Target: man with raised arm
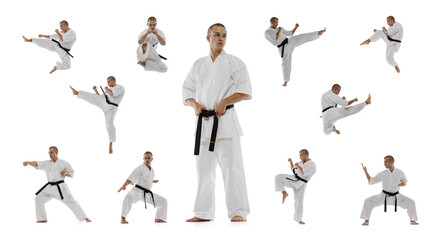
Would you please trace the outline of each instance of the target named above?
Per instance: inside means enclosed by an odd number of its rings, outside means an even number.
[[[22,36],[25,42],[31,42],[36,44],[37,46],[48,49],[48,50],[57,52],[60,56],[61,62],[57,62],[56,64],[50,72],[50,74],[57,70],[65,70],[70,69],[71,65],[70,57],[74,57],[70,53],[71,48],[76,40],[76,35],[74,31],[70,29],[67,21],[64,20],[60,22],[60,26],[61,32],[57,29],[55,30],[55,34],[51,35],[45,35],[39,34],[39,38],[35,38],[27,39],[26,37]],[[40,39],[45,38],[47,39]]]
[[[73,177],[74,171],[69,163],[63,160],[58,158],[58,148],[52,145],[49,149],[49,155],[51,160],[41,161],[27,161],[23,162],[23,166],[32,166],[39,170],[45,170],[48,181],[36,194],[35,200],[36,208],[36,213],[37,223],[47,223],[47,215],[45,209],[45,203],[54,198],[62,202],[69,207],[79,221],[91,222],[91,220],[86,216],[78,202],[73,197],[67,185],[64,181],[65,177]]]

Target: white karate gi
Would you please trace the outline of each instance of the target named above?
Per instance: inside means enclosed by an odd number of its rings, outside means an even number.
[[[162,60],[156,50],[159,43],[157,36],[153,33],[150,33],[142,44],[140,44],[139,45],[137,49],[137,59],[146,63],[145,70],[149,71],[166,72],[167,70],[167,66],[162,61]],[[157,32],[159,36],[161,36],[164,40],[166,39],[163,32],[158,29],[156,29]],[[143,53],[142,45],[145,43],[147,43],[147,46],[146,53]],[[139,35],[138,39],[140,39],[143,35],[147,33],[148,29],[146,29]]]
[[[291,68],[292,54],[295,48],[307,42],[315,40],[319,38],[318,31],[299,35],[293,36],[292,31],[288,31],[283,28],[280,32],[279,36],[276,40],[276,36],[279,29],[270,28],[265,31],[265,38],[272,44],[277,47],[280,44],[287,38],[290,36],[287,44],[285,44],[282,63],[284,82],[288,82],[290,79]],[[278,47],[279,55],[280,57],[282,53],[282,47]]]
[[[128,178],[131,182],[144,188],[150,190],[152,186],[155,174],[154,171],[154,167],[150,169],[144,164],[137,167]],[[123,202],[122,213],[122,217],[126,218],[133,204],[139,201],[144,201],[144,194],[143,190],[133,187],[128,193],[125,197]],[[157,194],[153,193],[154,197],[154,201],[157,209],[155,219],[167,220],[167,200],[161,196]],[[154,205],[150,193],[146,193],[146,202]]]
[[[399,66],[398,65],[394,59],[394,55],[399,49],[401,45],[401,43],[393,41],[388,40],[387,35],[383,30],[379,30],[373,33],[369,40],[372,42],[378,41],[377,40],[381,39],[385,42],[387,46],[386,51],[386,59],[389,64],[393,67]],[[394,25],[389,27],[387,31],[388,31],[388,36],[393,39],[398,40],[402,40],[403,36],[403,29],[401,24],[397,22]]]
[[[57,69],[58,70],[65,70],[70,69],[71,65],[71,62],[70,57],[65,50],[64,50],[58,46],[58,43],[52,41],[51,39],[57,40],[61,45],[63,47],[71,50],[73,45],[76,40],[76,36],[75,32],[71,29],[69,29],[66,33],[62,31],[59,31],[63,38],[63,42],[57,34],[50,35],[50,39],[31,38],[33,44],[34,42],[37,46],[48,49],[48,50],[57,52],[59,54],[61,61],[56,63]]]
[[[202,125],[202,131],[200,147],[200,155],[196,157],[197,162],[198,186],[194,209],[195,216],[204,219],[214,219],[215,213],[215,169],[218,162],[221,168],[224,180],[225,192],[225,198],[228,211],[228,217],[239,216],[246,218],[250,211],[249,207],[243,163],[240,139],[242,132],[236,113],[235,108],[230,108],[224,115],[219,117],[219,123],[216,142],[214,152],[209,152],[209,146],[210,138],[214,117],[207,119],[203,118]],[[202,105],[208,110],[213,110],[215,105],[224,99],[236,93],[241,93],[249,95],[250,100],[252,92],[249,76],[245,64],[239,59],[222,51],[213,63],[210,55],[197,60],[192,67],[183,85],[183,100],[185,105],[187,99],[192,98]]]
[[[109,142],[115,142],[116,138],[116,130],[114,124],[114,119],[117,111],[117,107],[113,105],[107,103],[105,97],[101,91],[99,95],[83,91],[79,91],[77,97],[82,99],[102,109],[105,115],[106,127],[109,137]],[[113,97],[105,90],[104,90],[110,102],[120,104],[121,101],[124,95],[125,90],[124,90],[123,86],[117,84],[115,87],[110,88],[113,92]]]
[[[348,101],[343,99],[336,94],[330,90],[323,94],[321,100],[321,104],[322,110],[326,109],[327,107],[334,106],[337,104],[342,106],[342,108],[333,107],[322,113],[323,123],[323,127],[324,133],[328,135],[332,132],[333,124],[338,120],[357,113],[361,111],[367,104],[364,102],[348,107]]]
[[[47,221],[47,217],[45,209],[45,204],[53,198],[59,200],[69,207],[79,221],[84,221],[87,217],[78,203],[73,197],[66,183],[59,184],[64,198],[62,201],[57,187],[58,186],[52,185],[48,185],[35,197],[36,213],[37,221]],[[37,161],[38,167],[37,165],[36,169],[45,171],[47,176],[48,182],[55,182],[60,181],[65,179],[65,176],[60,175],[62,171],[65,171],[73,177],[74,171],[68,162],[58,159],[55,163],[51,160],[41,161]]]
[[[408,183],[404,173],[401,170],[394,168],[393,172],[387,169],[379,173],[375,176],[370,178],[370,185],[382,182],[382,188],[386,191],[392,193],[399,191],[400,187],[398,184],[402,183]],[[408,215],[411,221],[417,221],[417,215],[416,211],[415,202],[411,199],[399,193],[395,196],[387,196],[387,205],[394,205],[396,196],[397,200],[397,206],[407,210]],[[361,218],[365,220],[369,220],[372,212],[373,208],[380,206],[384,204],[385,195],[382,191],[380,194],[367,198],[364,202],[363,211],[362,209]],[[392,210],[393,209],[387,207],[387,211]]]
[[[294,216],[294,220],[298,222],[302,221],[304,195],[307,183],[300,181],[291,181],[296,179],[294,175],[284,174],[278,174],[275,178],[275,191],[285,191],[285,187],[293,188],[295,204],[294,205],[295,211]],[[311,177],[316,173],[316,167],[315,163],[311,160],[310,160],[305,163],[302,161],[298,162],[299,166],[303,169],[304,175],[297,169],[295,169],[296,174],[300,177],[310,182]],[[289,181],[287,178],[293,179]]]

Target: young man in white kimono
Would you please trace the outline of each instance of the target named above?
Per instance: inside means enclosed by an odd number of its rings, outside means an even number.
[[[332,89],[322,95],[321,101],[323,124],[323,129],[325,134],[328,135],[333,132],[340,134],[340,131],[336,129],[334,123],[338,120],[357,113],[361,111],[366,105],[371,104],[371,98],[370,93],[366,101],[356,105],[350,106],[353,103],[359,100],[356,98],[349,101],[346,100],[345,96],[341,98],[338,95],[341,89],[341,86],[337,84],[332,85]],[[336,106],[341,104],[342,108],[339,108]]]
[[[156,50],[158,44],[165,46],[166,42],[166,39],[163,32],[156,28],[157,22],[156,17],[149,17],[147,23],[148,29],[144,30],[138,37],[139,41],[138,42],[139,46],[137,49],[137,54],[138,64],[144,67],[145,70],[149,71],[166,72],[168,67],[162,62],[162,59],[167,60],[163,56],[159,55]]]
[[[305,43],[318,39],[326,30],[326,27],[324,30],[293,36],[295,32],[299,26],[298,22],[292,31],[288,31],[281,27],[278,27],[278,18],[272,17],[270,20],[270,26],[265,32],[265,38],[272,44],[278,48],[279,54],[282,58],[282,63],[284,82],[283,86],[286,86],[290,78],[291,68],[292,54],[295,48]]]
[[[198,117],[197,133],[195,139],[195,151],[198,177],[198,188],[194,208],[195,216],[187,221],[192,222],[209,221],[214,219],[215,213],[215,169],[218,162],[222,171],[225,189],[225,198],[228,211],[228,216],[232,222],[244,222],[250,211],[247,193],[240,140],[242,132],[235,109],[233,104],[244,100],[251,99],[252,91],[248,72],[244,63],[238,58],[228,54],[223,49],[226,43],[227,33],[225,26],[217,22],[208,28],[207,37],[210,48],[210,54],[197,60],[193,65],[183,85],[183,103],[192,107]]]
[[[36,208],[36,213],[37,223],[47,223],[47,215],[45,209],[45,203],[54,198],[61,201],[68,207],[69,207],[79,221],[92,222],[86,216],[79,204],[73,197],[67,185],[64,181],[65,177],[73,177],[74,171],[68,162],[65,161],[58,158],[58,148],[52,145],[49,149],[49,155],[52,160],[40,161],[27,161],[23,162],[24,166],[30,165],[39,170],[45,170],[48,181],[36,194],[35,200]]]
[[[109,144],[109,154],[113,154],[113,149],[112,145],[116,140],[116,129],[114,125],[114,119],[119,105],[124,95],[125,90],[123,86],[116,84],[116,79],[112,76],[107,78],[107,86],[105,87],[105,91],[101,88],[103,95],[100,95],[96,86],[93,86],[94,94],[88,92],[75,90],[74,88],[70,86],[73,92],[73,95],[77,95],[77,97],[86,101],[102,109],[105,115],[106,127],[108,134],[110,143]]]
[[[405,175],[402,170],[394,168],[394,158],[389,155],[384,158],[384,165],[387,170],[378,173],[376,176],[372,177],[369,174],[366,167],[362,165],[364,171],[370,185],[382,182],[382,186],[383,190],[380,194],[367,198],[364,202],[363,211],[362,209],[361,218],[365,220],[362,225],[366,226],[369,225],[369,221],[373,208],[380,206],[384,204],[384,211],[386,212],[387,208],[387,204],[395,206],[395,213],[398,206],[404,209],[407,209],[408,217],[409,215],[411,225],[418,225],[417,220],[417,215],[416,211],[415,202],[411,199],[399,193],[400,186],[405,186],[407,182]]]
[[[403,29],[401,24],[395,21],[395,19],[392,15],[387,18],[387,23],[389,26],[388,30],[384,25],[381,30],[374,29],[373,35],[368,39],[361,43],[361,45],[367,45],[371,42],[374,42],[381,39],[385,42],[387,46],[386,51],[386,59],[389,65],[395,68],[398,74],[400,70],[394,58],[394,54],[399,50],[403,36]]]
[[[160,180],[154,180],[155,175],[154,170],[151,166],[151,162],[153,161],[153,157],[152,153],[147,151],[144,155],[143,160],[144,160],[144,164],[137,167],[128,178],[123,185],[118,191],[119,192],[126,189],[129,184],[135,184],[135,187],[129,191],[129,192],[125,197],[123,203],[121,219],[121,224],[128,224],[126,218],[131,209],[132,205],[138,201],[144,201],[145,203],[149,203],[153,205],[157,208],[156,212],[155,221],[157,223],[165,223],[167,218],[167,200],[161,196],[152,192],[151,189],[153,183],[156,183]]]
[[[309,151],[303,148],[300,152],[300,157],[301,161],[294,164],[293,163],[291,158],[288,159],[293,174],[278,174],[275,178],[275,190],[281,192],[282,192],[282,205],[288,196],[288,194],[285,190],[285,186],[293,189],[295,202],[294,204],[295,212],[294,217],[294,221],[296,221],[300,224],[306,224],[302,220],[304,195],[307,183],[316,172],[316,166],[314,162],[309,158]]]
[[[22,36],[25,42],[34,42],[37,46],[48,49],[48,50],[57,52],[60,56],[61,62],[57,62],[56,64],[50,72],[50,74],[57,70],[65,70],[70,69],[71,65],[70,57],[73,56],[69,52],[73,45],[76,40],[76,35],[74,31],[69,28],[67,21],[64,20],[60,22],[60,26],[61,32],[57,28],[55,31],[56,34],[50,35],[45,35],[39,34],[39,38],[35,38],[27,39],[26,37]],[[45,38],[47,39],[40,39]]]

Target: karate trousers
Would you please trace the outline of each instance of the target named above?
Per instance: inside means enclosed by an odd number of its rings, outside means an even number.
[[[225,200],[229,218],[236,216],[240,216],[246,218],[250,211],[248,199],[245,175],[244,171],[240,139],[237,135],[230,138],[225,138],[217,139],[215,146],[214,152],[208,151],[210,140],[205,138],[201,138],[200,149],[200,155],[196,157],[196,162],[198,181],[198,188],[194,208],[194,215],[199,218],[213,220],[215,216],[215,184],[216,176],[215,172],[217,163],[220,166],[223,176],[225,192]]]
[[[286,44],[284,48],[284,52],[282,60],[282,66],[283,72],[284,82],[288,82],[290,80],[291,68],[292,54],[295,48],[307,42],[309,42],[315,40],[319,38],[318,31],[314,32],[293,36],[288,39],[288,43]],[[279,55],[283,54],[282,53],[282,47],[278,47]]]
[[[131,209],[132,205],[138,201],[144,201],[144,192],[138,188],[134,187],[135,188],[131,189],[125,197],[123,201],[122,212],[122,217],[126,218],[129,213]],[[157,194],[153,193],[155,205],[157,210],[156,209],[155,219],[167,220],[167,200],[163,197]],[[153,205],[153,201],[150,193],[146,193],[146,203]]]
[[[393,67],[399,66],[398,65],[394,59],[394,55],[399,49],[401,44],[400,43],[388,40],[387,36],[383,30],[379,30],[375,32],[374,33],[370,38],[370,41],[373,42],[377,41],[377,40],[381,39],[385,42],[387,46],[386,51],[386,59],[389,65],[390,65]]]
[[[365,220],[369,220],[372,212],[373,208],[380,206],[384,204],[385,194],[381,192],[380,194],[372,196],[368,198],[364,201],[364,204],[361,215],[361,218]],[[400,194],[396,195],[397,199],[397,208],[402,207],[400,208],[407,209],[408,217],[413,221],[417,221],[417,215],[416,208],[414,200],[411,199],[399,193]],[[392,205],[394,206],[395,201],[395,197],[391,196],[387,196],[387,211],[394,211],[394,208],[389,208],[388,205]]]
[[[337,108],[332,108],[323,113],[322,117],[323,119],[323,129],[325,134],[328,135],[332,132],[333,124],[340,119],[344,118],[351,115],[355,114],[359,112],[366,106],[366,102],[362,102],[353,106]]]
[[[111,142],[115,142],[116,140],[116,129],[114,125],[114,119],[117,111],[117,107],[112,105],[110,105],[107,103],[104,95],[99,95],[83,91],[79,91],[78,98],[80,98],[102,109],[104,113],[105,117],[106,128],[109,136],[109,141]]]
[[[143,53],[143,44],[140,44],[138,48],[137,49],[137,60],[142,61],[146,63],[144,69],[147,71],[153,71],[162,72],[162,73],[167,71],[167,66],[164,64],[156,51],[155,47],[151,46],[151,44],[147,43],[146,51],[147,52]]]
[[[295,199],[294,206],[295,211],[294,216],[294,221],[298,222],[302,221],[303,209],[303,205],[304,195],[306,187],[307,184],[301,181],[293,181],[286,179],[287,177],[291,179],[296,179],[294,175],[282,174],[278,174],[275,178],[275,190],[280,192],[285,191],[285,187],[288,187],[293,189],[294,195],[294,201]]]
[[[58,44],[49,39],[46,39],[32,38],[32,43],[34,43],[38,46],[49,50],[57,52],[60,57],[61,62],[57,62],[56,64],[57,70],[65,70],[70,69],[71,65],[71,62],[70,57],[65,51],[58,46]]]
[[[74,214],[79,221],[83,221],[87,218],[81,207],[77,201],[73,197],[65,182],[59,185],[62,192],[64,198],[62,201],[56,185],[52,186],[50,185],[46,186],[44,190],[38,194],[35,198],[36,211],[36,215],[37,221],[47,221],[47,216],[45,208],[45,204],[49,201],[54,198],[64,203]]]

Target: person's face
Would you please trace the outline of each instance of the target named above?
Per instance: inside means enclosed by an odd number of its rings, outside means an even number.
[[[210,48],[214,50],[218,50],[219,51],[223,49],[226,43],[227,33],[226,29],[223,27],[219,26],[215,26],[211,29],[209,37],[208,35],[207,38],[207,39],[210,44]]]
[[[156,28],[157,22],[153,20],[154,21],[151,20],[147,22],[147,26],[152,30],[154,30]]]
[[[393,26],[395,22],[396,21],[391,20],[393,19],[387,18],[387,23],[389,26]]]
[[[49,151],[49,155],[51,160],[56,160],[57,158],[57,152],[53,149],[55,148],[50,148]]]
[[[107,80],[107,85],[110,87],[114,87],[115,85],[115,81],[113,79],[109,78]]]
[[[305,154],[307,153],[301,152],[299,154],[300,158],[303,162],[307,160],[308,159],[308,155]]]
[[[60,23],[60,27],[61,31],[65,32],[67,29],[68,28],[65,23]]]
[[[277,28],[278,24],[278,20],[273,20],[275,21],[271,22],[271,27],[273,28]]]
[[[341,89],[342,88],[338,88],[331,90],[337,95],[340,93]]]
[[[384,164],[387,169],[389,169],[393,168],[394,163],[389,159],[387,158],[384,159]]]
[[[145,164],[150,166],[153,159],[152,155],[150,154],[145,154],[143,158],[143,159],[145,163]]]

